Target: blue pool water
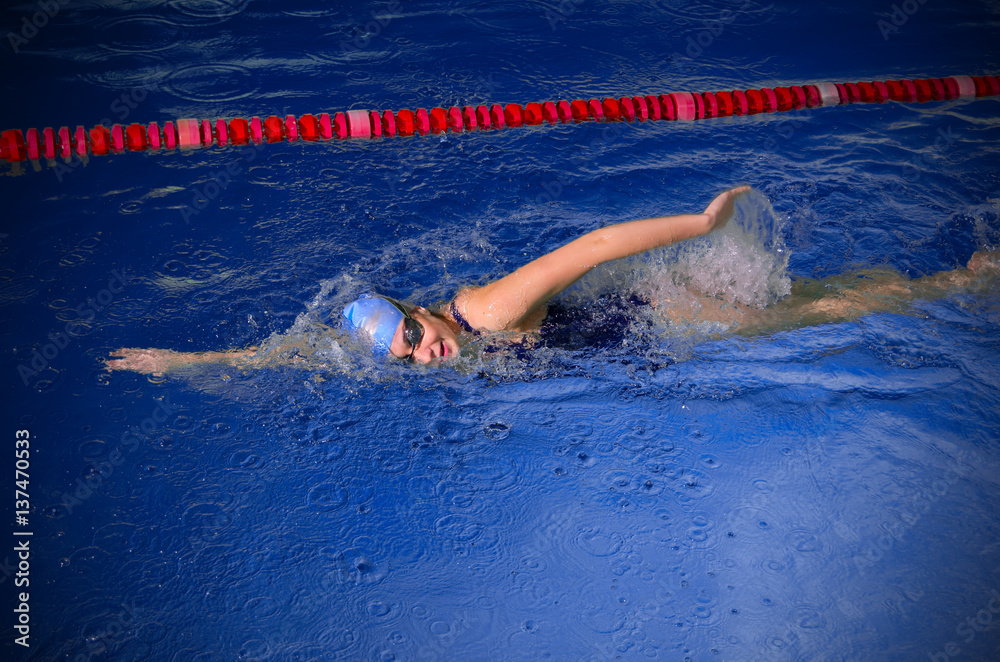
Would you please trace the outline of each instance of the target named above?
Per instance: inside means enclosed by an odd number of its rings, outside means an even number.
[[[0,251],[7,523],[2,559],[4,660],[259,660],[999,660],[1000,299],[992,285],[845,322],[738,338],[705,326],[671,326],[641,310],[607,342],[547,346],[530,357],[472,347],[455,369],[417,369],[373,363],[318,327],[321,316],[367,288],[426,304],[508,271],[584,232],[620,220],[700,210],[719,190],[744,181],[756,189],[727,233],[682,253],[666,251],[602,269],[561,299],[573,307],[620,290],[655,298],[681,275],[731,292],[726,273],[682,270],[710,256],[739,274],[743,296],[772,299],[792,280],[883,266],[915,277],[964,265],[975,250],[1000,248],[1000,102],[997,98],[908,105],[889,103],[690,123],[588,124],[416,138],[134,154],[0,168]],[[999,72],[994,2],[913,2],[894,18],[894,3],[636,2],[296,2],[220,0],[118,3],[65,1],[36,33],[0,44],[0,129],[122,122],[533,101]],[[192,351],[278,345],[290,337],[309,346],[304,364],[275,361],[255,371],[202,365],[163,377],[104,372],[101,361],[115,347],[156,347]],[[19,429],[31,433],[29,524],[14,524],[13,452]],[[41,5],[23,3],[0,12],[0,33],[20,35]],[[28,587],[17,588],[16,531],[31,530]],[[19,592],[30,591],[30,648],[15,644]]]

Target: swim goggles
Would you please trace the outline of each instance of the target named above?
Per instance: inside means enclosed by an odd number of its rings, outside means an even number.
[[[424,329],[422,325],[412,317],[408,309],[401,303],[389,297],[378,295],[376,297],[386,300],[402,313],[404,325],[404,337],[411,346],[411,353],[404,359],[412,362],[413,357],[413,353],[422,340],[424,333]]]

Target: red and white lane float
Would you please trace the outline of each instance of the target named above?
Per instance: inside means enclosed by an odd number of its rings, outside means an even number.
[[[13,129],[0,132],[0,160],[14,162],[111,154],[133,151],[185,149],[280,142],[365,139],[499,129],[557,123],[604,122],[684,121],[779,112],[823,106],[893,101],[907,103],[1000,95],[1000,79],[996,76],[956,76],[939,78],[842,83],[821,83],[770,88],[696,93],[684,92],[643,96],[518,104],[501,104],[394,111],[353,110],[329,113],[278,116],[207,120],[183,119],[162,123],[98,126],[86,130],[85,126],[20,130]]]

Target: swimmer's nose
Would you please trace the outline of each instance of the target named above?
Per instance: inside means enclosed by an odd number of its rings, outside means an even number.
[[[421,364],[426,364],[431,362],[435,357],[433,353],[432,346],[421,342],[421,344],[414,353],[414,357],[417,362]]]

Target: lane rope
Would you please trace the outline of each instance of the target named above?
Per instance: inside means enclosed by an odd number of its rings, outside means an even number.
[[[696,93],[680,92],[657,95],[520,104],[516,103],[394,111],[353,110],[329,113],[278,116],[205,120],[187,118],[158,123],[85,127],[35,128],[0,131],[0,160],[15,162],[63,159],[68,162],[75,156],[118,154],[128,151],[191,149],[281,142],[364,139],[463,132],[560,123],[599,122],[692,121],[720,117],[751,115],[844,104],[897,102],[918,103],[1000,95],[1000,76],[964,76],[848,83],[820,83],[782,87]]]

